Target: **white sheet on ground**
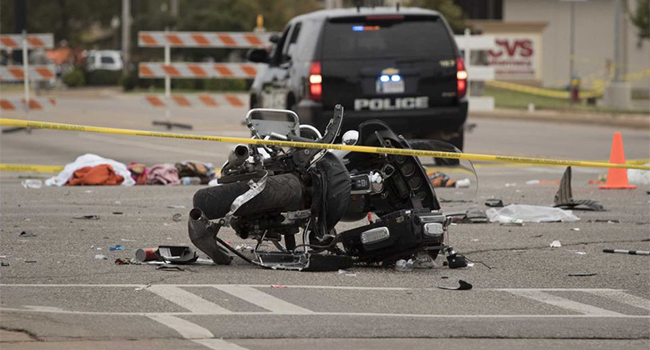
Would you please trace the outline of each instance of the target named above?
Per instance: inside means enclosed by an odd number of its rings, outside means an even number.
[[[124,164],[113,160],[104,158],[94,154],[85,154],[80,156],[72,163],[67,164],[64,169],[56,176],[45,180],[45,184],[48,186],[64,186],[72,177],[75,171],[85,167],[92,167],[104,164],[108,164],[112,166],[116,173],[124,178],[124,181],[120,184],[123,186],[131,186],[135,185],[135,181],[131,177],[131,173]]]
[[[491,222],[497,222],[505,220],[522,220],[525,222],[559,222],[557,221],[568,222],[581,220],[570,211],[557,208],[540,206],[512,204],[502,208],[491,208],[486,211],[486,214]]]

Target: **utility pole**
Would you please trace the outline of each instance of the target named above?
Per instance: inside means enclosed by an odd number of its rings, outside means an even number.
[[[122,0],[122,43],[121,45],[124,63],[123,70],[125,73],[128,72],[130,60],[130,49],[131,27],[131,21],[130,0]]]
[[[627,30],[627,28],[621,25],[622,5],[622,0],[614,0],[614,73],[613,79],[606,88],[604,92],[604,102],[608,107],[618,109],[629,109],[631,105],[631,90],[629,82],[625,81],[623,75],[625,62],[621,59],[627,55],[621,52],[621,46],[623,46],[623,50],[627,50],[627,45],[621,45],[621,30]]]

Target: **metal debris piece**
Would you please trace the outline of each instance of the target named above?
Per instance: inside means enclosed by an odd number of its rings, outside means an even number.
[[[179,213],[175,213],[172,217],[173,221],[178,222],[180,222],[181,221],[183,216]]]

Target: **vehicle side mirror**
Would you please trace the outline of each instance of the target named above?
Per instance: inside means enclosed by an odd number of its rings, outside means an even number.
[[[280,40],[280,36],[278,34],[274,34],[270,36],[269,41],[274,44],[277,44]]]
[[[252,62],[259,63],[268,63],[269,61],[269,56],[268,52],[264,49],[252,49],[254,50],[250,50],[247,54],[247,60]]]

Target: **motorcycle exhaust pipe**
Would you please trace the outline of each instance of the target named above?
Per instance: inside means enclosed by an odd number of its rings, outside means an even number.
[[[209,256],[216,264],[223,265],[229,265],[233,258],[225,249],[217,245],[216,237],[222,225],[215,224],[209,221],[200,208],[193,208],[189,214],[188,226],[189,236],[193,244],[200,250]]]
[[[226,171],[227,170],[236,168],[243,164],[250,156],[250,150],[248,146],[243,144],[237,144],[231,152],[228,158],[228,164],[224,167]]]

